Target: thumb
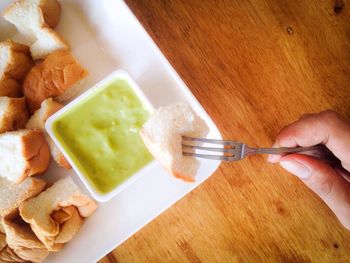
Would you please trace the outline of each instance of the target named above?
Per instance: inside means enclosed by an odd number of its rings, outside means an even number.
[[[328,164],[315,159],[311,157],[299,154],[292,154],[281,158],[280,165],[285,169],[298,177],[327,204],[336,215],[340,221],[346,228],[350,229],[350,185],[339,173]]]

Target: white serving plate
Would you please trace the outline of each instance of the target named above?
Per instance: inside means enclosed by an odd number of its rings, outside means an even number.
[[[70,43],[72,52],[77,59],[90,73],[89,77],[82,83],[80,91],[77,95],[92,86],[117,69],[124,69],[133,77],[154,106],[158,107],[182,100],[188,102],[193,108],[207,123],[210,129],[209,138],[221,138],[220,133],[213,122],[163,55],[124,2],[120,0],[61,0],[63,11],[60,23],[57,29],[65,38]],[[100,203],[98,209],[94,215],[87,219],[78,235],[58,253],[52,253],[45,262],[56,263],[67,262],[78,263],[95,262],[112,250],[204,181],[216,170],[220,163],[217,161],[201,160],[198,175],[195,183],[187,183],[174,178],[167,174],[163,168],[157,164],[143,176],[108,202]],[[60,177],[69,175],[83,187],[74,171],[66,171],[53,164],[45,176],[47,180],[53,181]],[[19,39],[13,26],[0,18],[0,41],[8,38]],[[1,0],[0,5],[1,11],[14,0]]]

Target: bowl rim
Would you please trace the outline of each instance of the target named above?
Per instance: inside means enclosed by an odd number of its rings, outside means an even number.
[[[53,123],[66,112],[83,100],[106,86],[103,85],[116,79],[121,79],[125,80],[135,93],[142,103],[151,114],[154,110],[153,105],[133,78],[125,70],[119,69],[113,72],[71,101],[61,109],[48,118],[45,124],[45,128],[50,137],[71,165],[73,169],[95,200],[99,202],[105,202],[111,199],[124,190],[134,182],[136,181],[156,164],[154,159],[133,174],[127,179],[112,190],[105,194],[98,192],[84,174],[79,168],[60,142],[53,131]]]

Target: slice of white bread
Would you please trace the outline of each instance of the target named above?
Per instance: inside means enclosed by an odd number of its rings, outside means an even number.
[[[52,28],[58,24],[61,12],[61,8],[59,2],[56,0],[18,0],[7,8],[3,13],[3,16],[6,20],[15,25],[20,34],[24,37],[25,43],[30,46],[30,49],[33,59],[40,59],[44,58],[51,53],[57,50],[68,50],[68,45],[64,39],[54,30]]]
[[[30,55],[29,48],[24,45],[16,43],[10,40],[0,42],[0,96],[16,97],[20,97],[22,93],[21,84],[29,71],[33,67],[34,63]]]
[[[56,51],[48,56],[43,62],[33,67],[25,79],[23,86],[23,91],[26,98],[29,110],[31,113],[40,108],[41,103],[46,99],[50,97],[55,97],[61,95],[72,86],[87,76],[87,72],[75,59],[69,51]]]
[[[23,259],[16,254],[9,246],[7,246],[2,250],[0,252],[0,262],[3,263],[8,263],[12,262],[17,263],[28,263],[28,261]]]
[[[39,129],[45,132],[45,136],[50,148],[51,154],[53,158],[58,164],[58,165],[67,169],[70,169],[71,167],[69,163],[53,141],[46,132],[45,127],[45,123],[48,118],[64,106],[55,101],[51,98],[48,98],[41,103],[41,107],[33,114],[27,123],[25,127],[28,129]]]
[[[50,160],[50,153],[48,145],[42,132],[34,130],[24,130],[26,129],[0,134],[0,177],[4,177],[14,182],[19,183],[23,181],[26,178],[33,175],[42,174],[48,168]]]
[[[38,263],[42,262],[45,260],[49,253],[47,249],[45,247],[44,249],[40,248],[36,248],[18,247],[20,248],[12,249],[15,254],[25,262],[29,262]]]
[[[24,97],[19,98],[0,97],[0,133],[11,131],[24,128],[27,121],[28,121],[29,115],[26,106],[26,102]]]
[[[67,177],[58,181],[52,186],[37,196],[22,203],[19,208],[20,214],[24,221],[30,224],[33,231],[36,235],[45,245],[49,251],[56,251],[55,244],[55,239],[60,233],[60,227],[59,223],[53,220],[51,216],[54,211],[62,208],[62,207],[74,205],[79,209],[78,203],[81,202],[86,206],[86,199],[93,203],[95,202],[82,193],[71,177]],[[94,211],[93,209],[90,214]]]
[[[18,256],[24,260],[32,262],[43,262],[47,256],[48,256],[49,252],[44,245],[35,235],[32,231],[29,225],[24,222],[20,217],[11,220],[7,219],[2,219],[2,224],[3,224],[6,236],[6,241],[8,245],[13,251]]]
[[[0,197],[1,195],[0,204],[0,217],[4,217],[9,218],[16,213],[20,204],[25,200],[35,196],[42,192],[46,185],[45,181],[40,179],[31,177],[26,179],[22,182],[18,184],[14,183],[10,181],[5,178],[0,178]]]
[[[187,103],[183,102],[179,102],[168,106],[157,109],[141,129],[140,134],[146,146],[151,153],[170,174],[189,182],[193,182],[197,171],[199,162],[195,158],[182,155],[182,136],[205,137],[208,132],[208,127],[205,122],[197,115]]]

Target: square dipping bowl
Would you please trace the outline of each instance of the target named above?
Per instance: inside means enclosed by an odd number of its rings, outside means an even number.
[[[107,201],[123,190],[147,172],[155,163],[151,155],[145,147],[138,131],[153,111],[153,107],[134,80],[125,71],[119,70],[114,72],[54,114],[47,121],[45,127],[50,136],[66,158],[94,198],[101,203]]]

